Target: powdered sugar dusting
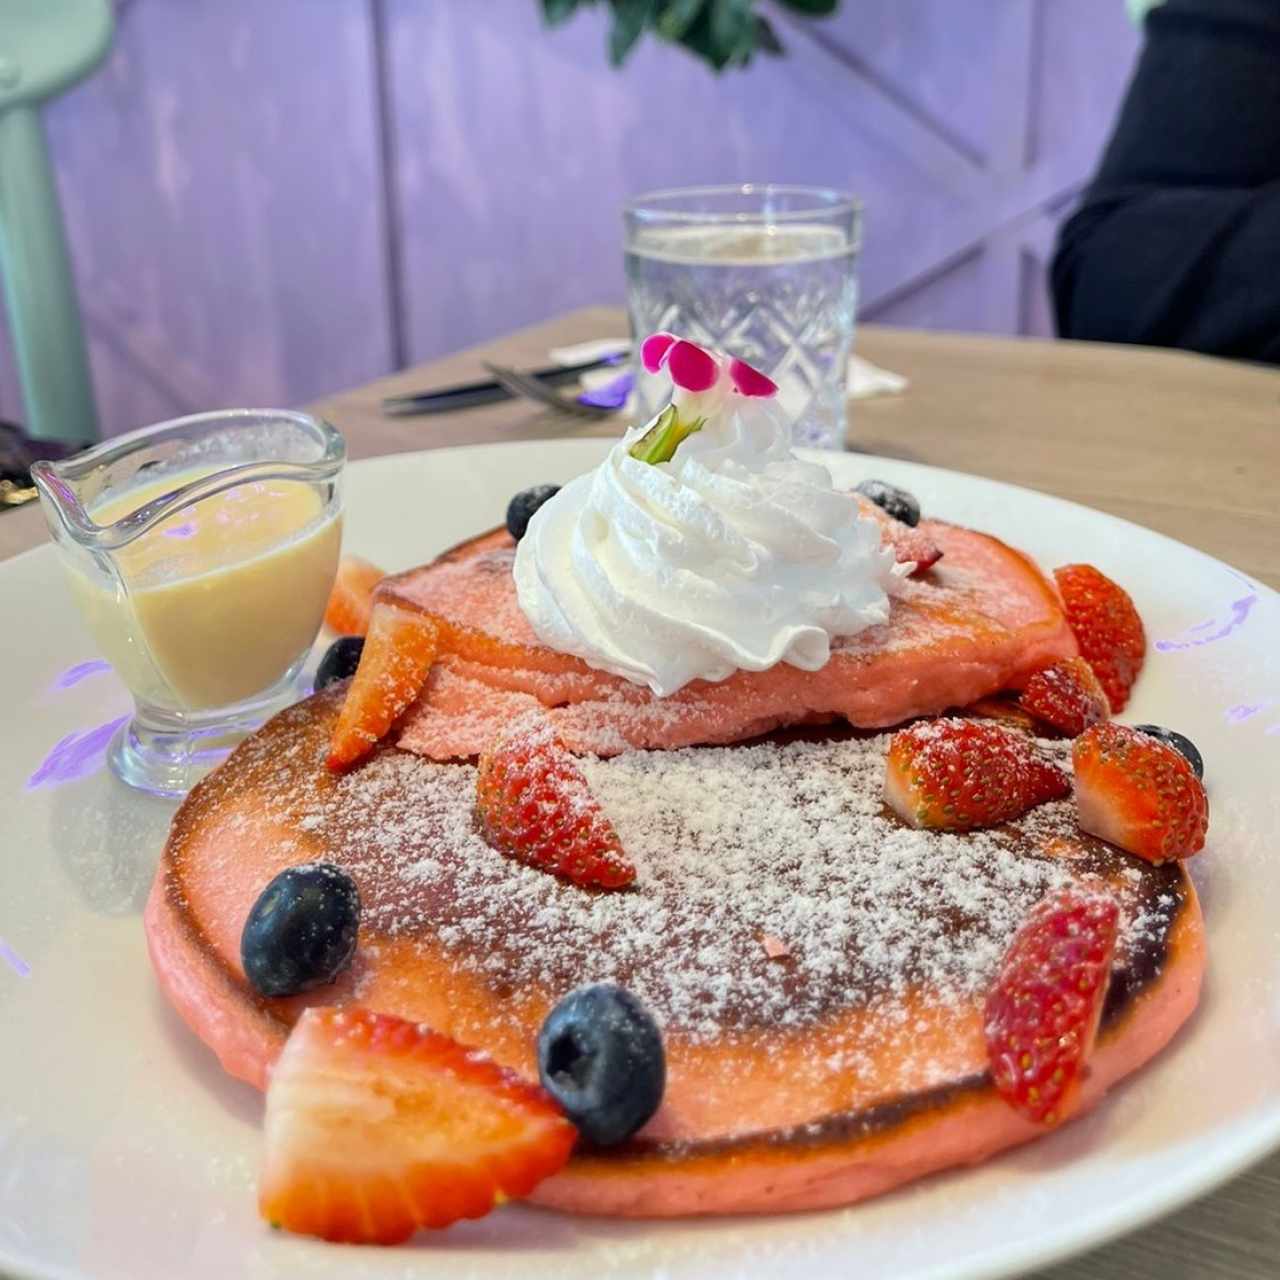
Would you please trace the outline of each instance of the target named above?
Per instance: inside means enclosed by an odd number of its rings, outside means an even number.
[[[881,803],[886,737],[763,742],[755,746],[624,753],[610,760],[585,758],[579,762],[637,871],[636,884],[621,893],[589,892],[507,858],[486,846],[474,826],[475,769],[387,749],[347,777],[335,779],[318,767],[325,734],[288,735],[288,749],[260,734],[242,759],[268,817],[316,838],[357,879],[365,906],[360,946],[376,946],[384,938],[444,943],[458,965],[506,995],[534,989],[552,998],[585,981],[622,981],[649,1005],[666,1031],[698,1043],[757,1027],[803,1030],[846,1008],[864,1011],[862,1036],[876,1022],[896,1036],[911,1031],[911,992],[926,989],[933,1004],[965,1017],[979,1005],[1007,943],[1033,905],[1049,891],[1083,880],[1105,881],[1121,903],[1122,934],[1115,967],[1120,975],[1148,941],[1159,943],[1182,902],[1180,871],[1146,866],[1077,832],[1070,802],[1049,803],[1001,829],[958,835],[911,830]],[[298,752],[317,756],[317,769],[300,780]]]

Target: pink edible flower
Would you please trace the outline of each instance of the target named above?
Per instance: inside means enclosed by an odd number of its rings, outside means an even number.
[[[642,365],[649,374],[656,374],[661,369],[671,348],[678,340],[675,335],[665,332],[656,332],[644,340],[640,350]]]
[[[746,362],[735,357],[728,360],[694,343],[664,331],[652,334],[642,342],[640,349],[641,364],[648,373],[655,374],[665,369],[675,385],[683,390],[695,393],[709,390],[719,379],[722,368],[726,368],[733,386],[738,393],[747,397],[770,398],[779,390],[773,380]]]
[[[736,390],[744,396],[757,397],[770,397],[776,394],[778,387],[771,379],[744,361],[734,357],[729,363],[729,375]]]
[[[665,362],[667,371],[676,387],[695,393],[705,391],[715,385],[720,371],[718,363],[712,354],[693,343],[682,339],[676,341],[667,352]]]

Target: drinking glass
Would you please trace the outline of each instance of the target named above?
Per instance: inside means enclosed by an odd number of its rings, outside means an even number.
[[[634,343],[661,329],[742,358],[770,376],[779,385],[779,400],[792,422],[795,443],[824,448],[845,447],[847,365],[854,332],[861,225],[860,205],[850,196],[824,188],[750,184],[655,191],[632,199],[625,208],[628,303]],[[642,419],[658,412],[669,390],[661,377],[644,373],[636,356],[636,389]]]
[[[31,467],[47,522],[88,629],[134,698],[135,714],[116,736],[107,755],[111,769],[126,783],[159,795],[182,795],[243,736],[298,696],[298,677],[317,635],[336,572],[341,538],[341,478],[346,444],[333,426],[301,412],[238,409],[191,416],[124,435],[62,462],[38,462]]]

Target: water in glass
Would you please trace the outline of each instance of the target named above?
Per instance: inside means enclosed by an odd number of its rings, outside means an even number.
[[[635,228],[625,255],[632,332],[640,336],[663,329],[738,356],[764,371],[780,385],[780,401],[793,420],[796,443],[828,448],[843,448],[845,431],[845,383],[857,302],[856,246],[840,227],[799,222],[770,226],[703,225]],[[637,380],[640,419],[658,411],[668,391],[662,379],[640,373]]]

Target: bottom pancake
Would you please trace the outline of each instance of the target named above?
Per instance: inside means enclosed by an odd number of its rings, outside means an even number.
[[[638,871],[635,886],[622,893],[591,893],[495,854],[473,832],[474,769],[385,749],[352,775],[333,777],[322,764],[341,686],[280,714],[193,791],[177,814],[145,914],[148,942],[161,987],[229,1072],[262,1087],[293,1022],[306,1004],[358,1003],[430,1024],[536,1079],[535,1034],[550,1005],[579,983],[615,979],[644,999],[664,1031],[669,1079],[662,1107],[637,1137],[605,1153],[581,1153],[534,1193],[536,1202],[577,1212],[638,1215],[779,1211],[847,1203],[949,1165],[970,1163],[1043,1132],[1005,1105],[991,1086],[981,1025],[982,1001],[1011,935],[1041,896],[1072,883],[1104,884],[1121,905],[1122,929],[1084,1106],[1157,1053],[1196,1006],[1204,962],[1202,922],[1194,890],[1180,864],[1153,867],[1078,832],[1070,803],[1047,804],[1004,828],[965,835],[917,832],[902,825],[881,803],[884,738],[833,736],[583,760],[583,768]],[[316,858],[342,865],[358,882],[364,907],[355,963],[333,986],[292,999],[262,999],[248,987],[239,964],[239,931],[258,892],[284,867]]]

